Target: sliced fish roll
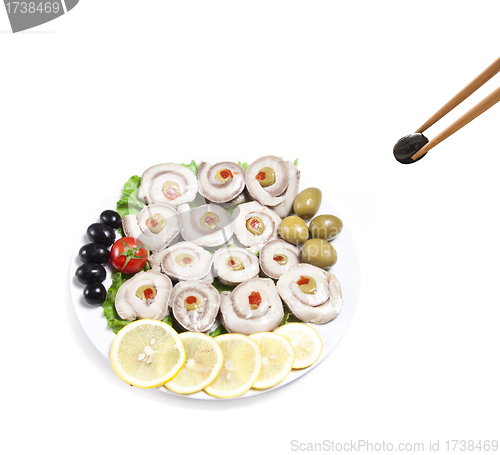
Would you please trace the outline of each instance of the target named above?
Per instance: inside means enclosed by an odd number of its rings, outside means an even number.
[[[245,172],[242,166],[233,162],[226,161],[212,165],[207,162],[203,162],[198,169],[198,190],[200,194],[210,201],[217,203],[224,203],[235,199],[245,189]]]
[[[164,163],[148,169],[142,176],[138,196],[143,199],[149,204],[154,203],[159,203],[166,204],[175,208],[179,205],[185,203],[189,203],[195,199],[198,189],[198,182],[194,173],[184,166],[173,163]]]
[[[259,332],[274,331],[280,324],[284,315],[283,305],[274,283],[270,278],[253,278],[238,285],[231,293],[227,292],[221,292],[221,307],[222,321],[225,328],[230,332],[234,332],[248,335]]]
[[[124,232],[126,236],[134,237],[142,241],[149,246],[152,251],[159,251],[165,248],[175,240],[177,239],[181,229],[181,221],[178,212],[170,206],[163,204],[151,204],[142,209],[138,215],[126,215],[122,221]]]
[[[156,271],[161,272],[162,270],[161,264],[165,255],[169,252],[168,248],[153,254],[148,258],[148,262],[151,269]],[[210,284],[212,284],[214,280],[214,276],[211,269],[210,269],[208,273],[200,279]]]
[[[220,297],[219,293],[215,287],[204,281],[192,280],[178,282],[174,287],[172,294],[171,304],[174,317],[186,330],[198,332],[204,332],[213,326],[220,308]]]
[[[210,273],[212,265],[212,255],[207,251],[200,247],[189,242],[180,242],[168,248],[162,255],[161,264],[161,270],[171,278],[179,281],[188,280],[201,280]]]
[[[277,287],[279,294],[289,308],[301,321],[322,324],[330,321],[339,315],[343,306],[343,301],[340,283],[336,277],[320,268],[309,264],[299,264],[286,272],[280,277],[277,283]]]
[[[230,214],[224,209],[216,204],[210,204],[199,206],[191,210],[187,204],[179,207],[179,211],[182,227],[181,234],[184,240],[200,246],[209,247],[219,246],[227,243],[234,233],[234,220]]]
[[[129,321],[133,321],[137,319],[152,319],[163,320],[169,313],[169,304],[172,288],[172,283],[169,277],[161,273],[152,270],[139,272],[120,286],[115,297],[115,307],[118,314],[122,319]]]
[[[231,286],[235,286],[244,281],[256,277],[259,273],[259,261],[255,255],[243,248],[235,247],[224,247],[213,253],[213,263],[214,273],[222,283]]]
[[[251,248],[252,251],[259,251],[265,243],[278,238],[277,228],[281,222],[281,218],[276,213],[273,209],[264,206],[254,201],[238,205],[233,214],[233,218],[235,218],[235,234],[239,241],[244,245]]]
[[[259,262],[262,270],[269,278],[277,279],[291,268],[301,263],[300,254],[301,254],[301,250],[295,246],[281,239],[277,239],[266,243],[262,248],[259,255]]]
[[[280,203],[273,207],[277,214],[282,218],[286,218],[291,213],[294,201],[299,191],[300,173],[295,166],[292,161],[286,161],[288,169],[289,181],[288,186],[285,192],[282,196],[284,196],[284,200]]]
[[[246,172],[246,187],[253,198],[263,205],[271,206],[275,206],[285,200],[285,196],[281,196],[287,189],[289,182],[289,170],[287,164],[283,159],[276,156],[264,156],[251,163]]]
[[[138,192],[138,198],[145,201],[148,204],[152,203],[149,197],[149,189],[152,179],[161,174],[162,174],[178,170],[183,167],[178,164],[169,162],[171,163],[166,163],[155,165],[147,169],[142,175]]]

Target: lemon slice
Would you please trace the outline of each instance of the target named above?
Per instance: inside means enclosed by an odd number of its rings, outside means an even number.
[[[315,363],[319,358],[321,354],[323,346],[321,339],[317,331],[311,326],[301,323],[288,323],[278,328],[274,332],[284,336],[290,341],[295,351],[295,358],[292,369],[300,369],[308,367]]]
[[[261,371],[257,380],[252,387],[258,389],[263,389],[271,387],[279,383],[288,375],[292,368],[295,356],[294,348],[288,339],[279,334],[270,332],[261,332],[248,336],[257,343],[262,357],[262,366]]]
[[[119,331],[111,347],[110,358],[113,369],[122,380],[131,385],[142,388],[150,388],[157,387],[172,379],[181,369],[185,361],[185,352],[182,341],[176,331],[166,323],[151,319],[140,319],[127,325]]]
[[[204,389],[209,395],[221,398],[227,398],[240,396],[252,387],[259,375],[262,363],[261,356],[257,343],[245,335],[234,333],[220,335],[215,338],[222,351],[224,359],[222,368],[214,382]]]
[[[202,333],[194,332],[185,332],[179,334],[184,346],[186,353],[186,361],[180,372],[172,380],[165,384],[168,389],[181,394],[189,394],[197,392],[203,389],[209,385],[214,381],[221,369],[223,364],[223,356],[222,351],[215,339]]]

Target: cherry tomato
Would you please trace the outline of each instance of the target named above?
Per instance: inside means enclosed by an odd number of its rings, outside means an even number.
[[[142,269],[146,263],[149,255],[148,252],[148,248],[144,243],[137,239],[132,237],[124,237],[117,240],[113,245],[110,252],[110,260],[113,267],[117,270],[123,273],[128,274],[136,273]]]

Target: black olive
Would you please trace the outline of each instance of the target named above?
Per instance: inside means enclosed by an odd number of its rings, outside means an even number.
[[[397,161],[404,164],[411,164],[421,159],[424,155],[415,160],[414,161],[411,157],[427,144],[429,141],[423,134],[419,133],[412,133],[400,139],[395,145],[393,149],[393,154]]]
[[[94,223],[88,227],[87,231],[87,235],[90,240],[94,243],[102,244],[107,247],[113,244],[116,236],[115,231],[110,227],[103,223]]]
[[[101,222],[114,229],[116,229],[120,227],[122,221],[120,215],[116,212],[112,210],[106,210],[101,213],[100,218]]]
[[[105,301],[106,297],[106,290],[104,286],[100,283],[93,283],[86,286],[83,293],[85,301],[91,305],[97,305],[101,304]]]
[[[106,277],[106,270],[101,265],[92,263],[85,263],[77,268],[75,275],[79,282],[86,285],[94,283],[99,283],[103,281]]]
[[[81,247],[79,251],[79,256],[82,262],[87,263],[105,264],[109,260],[110,254],[109,250],[103,245],[94,243],[90,243]]]

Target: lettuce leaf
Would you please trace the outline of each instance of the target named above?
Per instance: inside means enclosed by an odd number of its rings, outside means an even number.
[[[131,321],[122,320],[116,311],[115,304],[115,299],[118,289],[122,284],[133,276],[121,273],[121,272],[116,271],[111,273],[112,284],[107,291],[107,296],[105,301],[103,304],[103,313],[107,320],[108,327],[112,329],[115,334],[123,327],[131,322]],[[170,315],[163,319],[163,321],[173,327],[173,316]]]
[[[291,322],[303,322],[295,316],[285,305],[284,307],[284,316],[280,324],[280,326],[284,325]]]
[[[218,327],[211,332],[210,331],[209,336],[214,337],[215,337],[222,334],[228,333],[227,331],[221,323]]]
[[[121,199],[117,202],[117,206],[116,211],[122,218],[126,215],[132,214],[137,215],[146,205],[144,202],[138,199],[137,195],[141,179],[141,177],[134,175],[128,179],[128,181],[124,184],[123,191]]]
[[[235,286],[230,286],[226,285],[221,282],[216,278],[214,278],[214,280],[212,284],[218,291],[220,293],[226,291],[232,292]]]
[[[123,274],[119,272],[111,272],[112,285],[108,288],[107,295],[105,302],[103,304],[103,313],[107,320],[108,327],[112,329],[115,334],[123,327],[129,323],[128,321],[125,321],[120,318],[117,313],[114,305],[116,293],[119,287],[130,277]]]
[[[199,167],[200,167],[201,163],[200,164],[196,164],[196,163],[193,159],[190,164],[181,163],[179,164],[189,169],[196,175],[197,175]]]
[[[238,205],[233,205],[235,206],[231,206],[227,208],[226,207],[226,212],[227,210],[229,214],[233,215],[234,210],[235,210],[237,206],[238,208]]]

